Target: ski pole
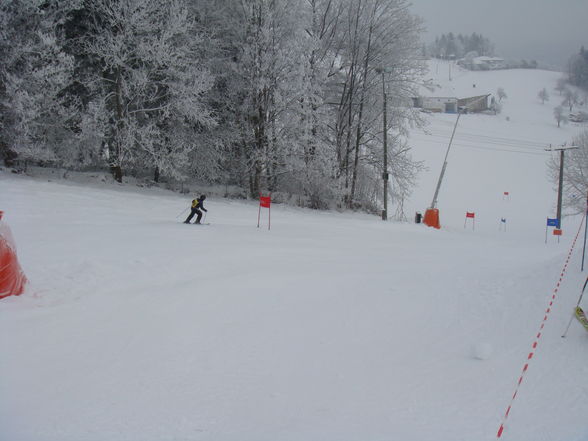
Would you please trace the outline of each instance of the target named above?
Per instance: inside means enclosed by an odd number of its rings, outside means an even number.
[[[588,283],[588,277],[585,282],[580,296],[577,303],[576,308],[580,305],[584,292]],[[570,320],[564,333],[561,337],[564,338],[566,338],[567,333],[569,329],[574,318],[574,314],[575,315],[574,313],[570,319]]]
[[[188,209],[187,207],[186,209],[185,209],[180,213],[176,216],[176,219],[186,212]]]

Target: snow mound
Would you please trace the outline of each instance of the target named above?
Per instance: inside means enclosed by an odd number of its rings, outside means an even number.
[[[473,358],[480,360],[487,360],[492,356],[493,352],[493,348],[491,344],[487,342],[478,342],[473,345]]]

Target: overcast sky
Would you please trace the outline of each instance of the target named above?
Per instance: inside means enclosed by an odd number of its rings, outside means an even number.
[[[570,56],[578,52],[583,44],[588,50],[588,0],[411,0],[413,13],[422,17],[427,30],[423,37],[426,43],[434,41],[435,37],[445,33],[463,34],[480,33],[491,41],[495,46],[497,55],[509,58],[536,60],[542,65],[550,65],[554,67],[563,67]]]

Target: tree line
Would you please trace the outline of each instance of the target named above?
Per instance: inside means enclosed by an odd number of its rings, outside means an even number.
[[[573,56],[571,58],[568,65],[569,69],[568,74],[568,79],[571,84],[581,88],[588,91],[588,51],[582,46],[579,52]]]
[[[407,128],[419,118],[408,104],[424,68],[419,51],[420,20],[409,13],[407,0],[143,0],[5,0],[0,7],[0,125],[0,152],[7,166],[45,165],[77,170],[109,169],[115,181],[122,182],[125,176],[146,177],[157,182],[193,182],[236,186],[255,198],[261,190],[295,195],[302,205],[318,208],[333,206],[374,210],[382,202],[383,132],[388,132],[388,158],[392,198],[400,202],[409,194],[421,164],[412,159],[406,140]],[[388,123],[382,128],[384,93],[387,98]]]
[[[462,35],[461,33],[456,36],[452,31],[447,34],[442,34],[440,37],[436,37],[434,42],[430,44],[426,50],[431,57],[443,59],[456,59],[463,58],[466,54],[475,52],[479,56],[494,56],[494,46],[489,39],[480,34],[474,32],[470,35]]]

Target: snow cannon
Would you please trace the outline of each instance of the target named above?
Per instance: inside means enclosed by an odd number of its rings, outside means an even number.
[[[27,280],[18,262],[15,243],[10,228],[3,220],[3,211],[0,211],[0,299],[13,295],[19,295],[23,293]]]
[[[440,229],[439,214],[439,210],[435,208],[428,208],[425,212],[423,223],[431,227],[438,229]]]

